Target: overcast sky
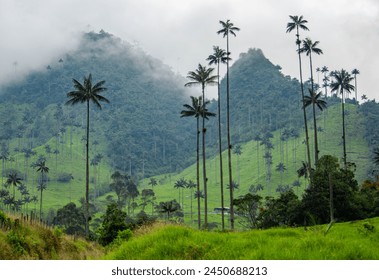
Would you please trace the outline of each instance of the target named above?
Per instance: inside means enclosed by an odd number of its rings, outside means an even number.
[[[280,65],[284,74],[298,77],[298,66],[294,33],[286,34],[286,26],[290,15],[303,15],[308,22],[309,32],[302,32],[302,37],[309,37],[314,41],[320,41],[319,46],[323,51],[323,55],[314,57],[314,67],[328,66],[329,70],[352,69],[357,68],[361,73],[358,77],[358,95],[366,94],[370,99],[379,99],[379,91],[374,86],[378,84],[379,54],[379,0],[212,0],[0,0],[0,83],[7,81],[12,77],[23,74],[32,69],[42,68],[59,58],[60,54],[76,47],[78,33],[82,31],[98,31],[102,29],[140,47],[149,54],[161,60],[183,75],[197,67],[198,63],[206,63],[205,58],[212,53],[212,45],[218,45],[225,48],[226,40],[216,33],[221,27],[219,20],[230,20],[241,29],[236,38],[231,38],[230,47],[234,61],[241,52],[245,52],[250,48],[261,48],[266,56],[272,63]],[[304,59],[304,68],[309,68],[308,61]]]

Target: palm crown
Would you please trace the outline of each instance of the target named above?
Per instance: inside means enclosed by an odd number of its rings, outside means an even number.
[[[304,107],[307,107],[311,105],[311,104],[315,104],[320,110],[321,111],[327,107],[327,102],[321,99],[322,94],[321,92],[317,93],[316,92],[309,89],[310,96],[305,96],[304,99]]]
[[[287,23],[287,28],[286,32],[288,33],[294,30],[295,29],[297,29],[298,32],[299,27],[304,30],[309,30],[307,26],[304,24],[308,23],[306,19],[305,21],[303,18],[303,16],[288,16],[291,18],[292,22]]]
[[[109,103],[108,99],[100,95],[100,93],[106,91],[106,87],[103,87],[105,81],[101,81],[92,86],[92,76],[90,73],[89,76],[84,78],[83,84],[73,78],[74,88],[77,89],[66,94],[70,99],[65,103],[68,105],[74,105],[78,103],[82,103],[92,101],[97,107],[101,109],[101,106],[100,102],[104,102]]]
[[[317,41],[313,42],[310,38],[305,38],[307,39],[303,40],[303,45],[301,49],[298,51],[301,53],[306,53],[307,57],[308,56],[312,54],[310,53],[323,54],[322,50],[316,46],[319,44],[319,41]]]
[[[186,104],[182,105],[188,110],[182,110],[181,113],[181,117],[188,117],[193,116],[196,118],[200,117],[198,116],[205,117],[205,119],[208,119],[208,117],[214,116],[217,114],[208,111],[206,107],[206,105],[210,103],[209,101],[205,101],[203,105],[202,102],[202,97],[197,98],[192,96],[190,96],[192,103],[192,105]]]
[[[342,92],[345,90],[350,93],[353,89],[354,91],[354,86],[349,83],[354,79],[346,70],[343,69],[339,71],[333,71],[331,74],[333,80],[330,84],[331,90],[334,91],[338,91]]]
[[[222,30],[221,28],[218,32],[217,30],[217,34],[223,34],[223,38],[224,37],[228,36],[229,33],[235,36],[237,36],[236,35],[235,31],[239,31],[241,29],[239,28],[234,26],[234,24],[229,21],[231,20],[227,20],[226,22],[220,20],[219,22],[222,26]]]
[[[214,53],[213,54],[208,56],[207,60],[209,61],[209,65],[216,64],[225,63],[229,60],[231,60],[230,56],[229,58],[230,52],[229,54],[223,49],[222,49],[218,46],[213,46]]]
[[[201,85],[203,90],[207,84],[208,84],[212,85],[217,84],[216,79],[217,79],[217,75],[211,75],[214,69],[215,68],[206,68],[206,66],[201,66],[203,65],[199,64],[197,70],[188,72],[187,79],[192,80],[184,85],[186,86],[190,86]]]

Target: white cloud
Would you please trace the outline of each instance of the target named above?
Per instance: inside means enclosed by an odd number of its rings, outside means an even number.
[[[61,53],[76,46],[76,34],[89,28],[96,31],[103,29],[132,43],[137,43],[148,53],[162,60],[184,75],[190,70],[194,70],[199,62],[206,63],[205,59],[212,51],[212,45],[224,46],[226,41],[215,33],[220,27],[218,21],[229,19],[242,29],[231,41],[231,49],[234,60],[240,52],[245,52],[251,47],[262,48],[266,56],[275,64],[281,65],[284,73],[296,77],[298,73],[294,39],[294,34],[286,34],[285,30],[289,15],[303,15],[308,21],[310,31],[302,34],[318,41],[325,54],[315,58],[315,66],[327,66],[331,69],[359,69],[361,73],[359,77],[359,89],[371,98],[379,98],[379,94],[376,90],[376,71],[379,66],[379,59],[376,53],[376,48],[379,44],[379,4],[377,0],[336,0],[332,1],[326,0],[265,0],[189,0],[183,1],[170,0],[0,0],[0,31],[2,38],[0,46],[0,81],[5,80],[14,75],[15,68],[12,63],[18,62],[17,71],[21,73],[33,68],[44,67]]]

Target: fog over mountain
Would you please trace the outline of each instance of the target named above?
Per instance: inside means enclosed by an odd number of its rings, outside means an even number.
[[[379,59],[376,53],[376,47],[379,43],[378,31],[379,27],[379,3],[375,0],[352,1],[348,0],[313,0],[309,1],[293,0],[279,1],[215,0],[207,1],[191,0],[187,1],[119,0],[101,1],[75,0],[55,1],[39,0],[34,1],[20,0],[16,1],[0,0],[0,31],[2,35],[0,58],[0,84],[26,73],[32,69],[43,69],[63,51],[74,49],[77,45],[80,32],[103,29],[127,41],[166,63],[175,71],[185,76],[187,72],[196,68],[199,62],[206,63],[205,59],[212,51],[212,45],[225,46],[225,40],[215,32],[220,29],[219,20],[230,20],[241,29],[236,38],[231,38],[232,58],[236,60],[239,54],[251,47],[262,48],[268,57],[283,67],[283,72],[294,77],[299,76],[294,41],[296,35],[284,33],[290,15],[303,15],[308,21],[309,32],[302,32],[302,37],[310,36],[314,41],[319,41],[324,54],[315,58],[314,67],[328,66],[330,70],[345,68],[350,71],[356,67],[360,71],[358,87],[361,94],[366,94],[370,99],[379,97],[377,92],[375,71],[379,66]],[[308,68],[304,67],[305,74],[308,75]]]

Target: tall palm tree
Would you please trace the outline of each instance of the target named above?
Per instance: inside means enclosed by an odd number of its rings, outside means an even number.
[[[329,71],[327,66],[323,66],[321,69],[321,73],[324,75],[323,80],[323,86],[325,89],[325,99],[327,96],[327,88],[329,79],[327,75],[327,74]]]
[[[285,163],[280,162],[276,167],[276,169],[275,170],[280,173],[281,185],[283,182],[283,174],[287,169],[284,164]]]
[[[15,187],[22,184],[22,178],[20,177],[19,176],[17,172],[10,172],[12,173],[8,174],[8,177],[5,184],[8,186],[12,185],[13,187],[13,196],[15,199]]]
[[[192,103],[191,105],[187,104],[182,105],[187,109],[181,111],[181,117],[195,117],[196,119],[197,124],[196,135],[196,154],[197,152],[196,160],[197,158],[196,164],[197,192],[201,191],[200,190],[200,182],[199,151],[199,133],[200,135],[199,126],[199,118],[201,113],[202,101],[202,97],[197,98],[192,96],[190,96]],[[198,214],[198,227],[200,230],[201,226],[201,216],[200,203],[200,199],[199,196],[197,200]]]
[[[309,89],[310,96],[305,96],[304,105],[306,107],[312,105],[313,115],[314,132],[315,150],[315,163],[319,162],[318,161],[318,156],[319,152],[318,145],[317,131],[316,114],[316,106],[318,107],[320,111],[324,111],[322,110],[325,109],[327,105],[326,101],[322,100],[321,97],[322,93],[320,91],[318,94],[314,91],[311,91],[311,89]]]
[[[352,74],[354,75],[355,87],[355,99],[357,102],[357,75],[361,73],[360,72],[359,70],[355,68],[355,69],[352,70]]]
[[[200,85],[202,90],[202,97],[203,103],[201,107],[200,115],[202,118],[202,148],[203,170],[203,177],[204,193],[205,197],[204,202],[204,227],[208,230],[207,205],[207,199],[208,201],[207,192],[207,186],[206,163],[205,140],[206,129],[205,126],[205,119],[208,119],[208,116],[215,116],[215,114],[208,112],[206,108],[205,93],[205,87],[208,85],[216,85],[217,76],[211,74],[215,68],[208,68],[199,64],[197,69],[194,71],[189,71],[187,77],[191,81],[187,83],[186,82],[185,86],[193,86]]]
[[[196,137],[196,149],[197,157],[196,155],[197,160],[196,167],[196,175],[197,181],[196,185],[197,189],[197,192],[200,192],[200,167],[199,162],[200,164],[199,153],[200,150],[199,146],[200,140],[199,142],[200,128],[199,120],[200,116],[205,115],[206,119],[208,116],[208,112],[203,113],[202,111],[204,107],[203,108],[202,100],[203,100],[201,96],[197,98],[192,96],[191,97],[191,105],[187,104],[184,104],[185,110],[181,110],[181,117],[195,117],[196,119],[197,124]],[[200,230],[201,226],[201,222],[200,197],[197,197],[198,209],[198,227]],[[207,100],[205,105],[209,103]]]
[[[312,60],[312,53],[318,54],[319,55],[323,53],[321,49],[316,46],[319,44],[319,41],[313,42],[310,38],[306,38],[303,42],[303,46],[302,47],[299,51],[301,52],[299,53],[305,53],[308,57],[309,55],[310,63],[311,83],[311,96],[314,95],[315,90],[314,87],[313,71]],[[314,130],[314,134],[315,160],[315,164],[317,164],[318,160],[318,154],[319,154],[317,138],[317,130],[315,126]],[[312,103],[313,109],[313,113],[315,113],[315,103]],[[305,99],[303,105],[305,106]],[[315,121],[313,125],[316,125]],[[314,118],[315,120],[315,116],[314,114]]]
[[[75,105],[79,103],[86,103],[87,114],[86,137],[86,168],[85,205],[85,219],[86,217],[85,228],[86,236],[89,237],[89,151],[90,111],[90,102],[94,103],[98,109],[102,108],[100,102],[104,102],[109,103],[109,100],[101,95],[101,93],[107,90],[104,86],[105,81],[103,80],[93,85],[92,82],[92,75],[89,73],[88,77],[84,77],[83,85],[75,79],[73,79],[73,82],[75,90],[67,93],[67,97],[70,99],[66,103],[66,105]]]
[[[333,80],[330,85],[331,90],[334,91],[338,92],[339,91],[341,95],[342,113],[342,129],[343,151],[343,157],[345,171],[347,168],[347,163],[346,142],[345,121],[344,97],[344,91],[349,92],[353,91],[354,90],[354,86],[350,84],[353,79],[349,73],[346,70],[342,69],[339,71],[333,71],[332,76]]]
[[[296,30],[296,41],[298,57],[300,74],[301,95],[303,106],[302,105],[303,111],[304,126],[306,137],[305,143],[306,141],[307,156],[309,171],[311,170],[311,160],[309,142],[309,138],[307,121],[306,110],[304,104],[304,87],[302,75],[302,64],[300,48],[301,40],[300,41],[299,29],[300,29],[308,31],[309,30],[307,26],[306,27],[307,20],[303,19],[303,16],[289,16],[291,20],[292,21],[287,23],[287,28],[286,32],[289,33],[293,31],[294,30]],[[311,183],[312,185],[312,177],[310,173]]]
[[[226,62],[227,66],[227,74],[226,72],[227,78],[227,133],[228,155],[228,161],[229,181],[229,185],[232,185],[233,181],[232,174],[231,151],[232,150],[230,130],[230,91],[229,68],[229,58],[230,54],[229,49],[229,34],[230,34],[236,37],[236,31],[240,31],[240,28],[236,27],[230,20],[222,21],[220,19],[219,23],[221,24],[222,28],[216,32],[218,34],[222,34],[225,39],[226,36],[227,42],[227,50],[226,48],[227,58]],[[234,217],[233,192],[233,188],[230,188],[230,224],[232,231],[234,228]]]
[[[193,202],[193,189],[197,187],[196,183],[195,183],[191,180],[189,180],[186,185],[186,188],[190,190],[191,191],[190,200],[190,207],[191,211],[190,215],[191,219],[191,225],[193,221],[193,208],[192,204],[193,206],[192,200]]]
[[[46,184],[47,180],[46,175],[49,171],[49,167],[46,166],[46,164],[45,160],[40,160],[42,161],[38,161],[35,166],[37,172],[40,172],[41,176],[40,181],[38,187],[39,192],[40,190],[40,213],[39,217],[41,221],[42,218],[42,200],[43,190],[47,189],[46,188]]]
[[[220,63],[226,63],[230,59],[226,51],[217,46],[213,46],[214,53],[207,58],[209,65],[216,64],[217,66],[217,75],[218,97],[218,125],[219,151],[220,173],[220,185],[221,203],[222,213],[221,211],[222,221],[222,230],[226,229],[225,228],[225,224],[224,205],[224,197],[223,174],[223,161],[222,157],[221,124],[221,109],[220,86]]]

